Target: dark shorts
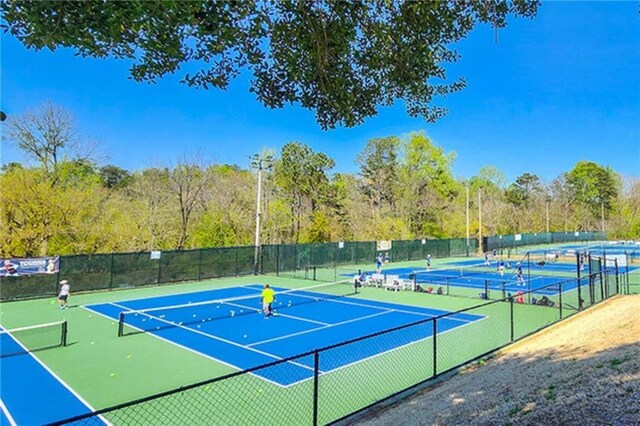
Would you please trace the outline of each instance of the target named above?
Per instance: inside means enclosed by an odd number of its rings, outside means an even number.
[[[58,299],[63,301],[67,301],[68,295],[62,295],[58,296]]]

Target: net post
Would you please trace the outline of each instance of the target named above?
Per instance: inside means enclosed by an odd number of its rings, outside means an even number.
[[[120,312],[119,314],[118,325],[118,337],[122,337],[124,334],[124,312]]]
[[[62,346],[64,347],[67,346],[68,326],[68,324],[66,320],[62,323],[61,347]]]
[[[485,279],[484,287],[485,295],[488,301],[490,299],[489,296],[489,279]]]
[[[447,277],[445,278],[446,286],[447,295],[450,295],[450,277]]]
[[[316,281],[317,280],[316,273],[316,268],[318,268],[314,265],[313,267],[312,265],[312,273],[313,281]]]
[[[506,281],[503,280],[502,283],[502,299],[506,299]]]

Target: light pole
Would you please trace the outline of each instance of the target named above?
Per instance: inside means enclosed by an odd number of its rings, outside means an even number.
[[[467,183],[466,188],[466,238],[467,256],[469,255],[470,235],[470,224],[469,207],[470,203],[469,196],[469,186]]]
[[[250,158],[252,168],[257,169],[258,175],[256,205],[255,245],[254,264],[254,274],[258,275],[259,264],[260,242],[260,227],[262,211],[261,205],[262,195],[262,171],[270,169],[273,163],[273,157],[269,155],[263,156],[256,154]]]

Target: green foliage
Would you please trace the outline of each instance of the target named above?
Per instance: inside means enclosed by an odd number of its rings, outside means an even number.
[[[368,141],[364,149],[357,155],[356,162],[360,167],[361,183],[360,187],[362,191],[379,210],[384,202],[391,206],[394,204],[394,192],[398,177],[398,160],[400,144],[400,140],[396,137],[388,137],[373,139]]]
[[[313,242],[462,237],[466,235],[467,194],[465,186],[469,188],[470,238],[479,235],[478,206],[482,196],[482,235],[522,233],[549,231],[597,229],[601,226],[600,208],[605,207],[607,232],[614,238],[637,238],[640,234],[640,180],[619,177],[610,169],[591,162],[581,162],[545,187],[535,175],[526,172],[508,185],[499,169],[488,165],[468,179],[456,179],[451,172],[455,153],[445,151],[422,133],[413,133],[402,139],[394,137],[372,139],[358,156],[360,174],[338,173],[330,175],[334,160],[298,141],[284,145],[272,169],[263,171],[263,207],[261,238],[263,243]],[[36,256],[46,254],[63,254],[247,245],[254,242],[257,175],[255,169],[245,169],[235,165],[205,165],[197,161],[180,160],[174,167],[148,168],[132,174],[114,165],[100,166],[90,159],[77,155],[66,155],[67,144],[62,151],[56,151],[55,162],[45,158],[31,167],[16,163],[5,164],[0,175],[0,232],[4,237],[0,242],[0,256]],[[34,145],[23,145],[22,150],[30,150]]]
[[[463,78],[448,82],[445,69],[446,64],[457,61],[460,55],[450,47],[465,37],[479,23],[489,23],[497,28],[505,27],[508,16],[534,17],[539,6],[536,0],[477,2],[449,1],[445,2],[385,1],[348,2],[335,0],[300,2],[283,0],[270,2],[174,1],[130,1],[76,2],[6,0],[0,3],[4,21],[3,28],[31,49],[70,47],[82,56],[111,57],[132,60],[131,76],[138,81],[155,81],[165,75],[175,73],[189,63],[197,64],[195,74],[185,74],[183,81],[191,86],[202,88],[224,88],[246,68],[253,74],[251,89],[265,106],[277,109],[292,102],[315,111],[318,123],[325,129],[338,125],[353,126],[376,114],[379,106],[387,106],[402,98],[409,114],[434,121],[446,113],[446,109],[432,105],[434,97],[447,95],[461,90],[466,84]]]
[[[102,182],[103,186],[110,189],[119,189],[124,187],[128,185],[131,181],[132,177],[130,173],[126,170],[121,168],[114,165],[107,165],[99,168],[99,172]]]

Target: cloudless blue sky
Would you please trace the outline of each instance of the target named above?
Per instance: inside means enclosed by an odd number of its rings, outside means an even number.
[[[453,172],[460,177],[471,177],[484,165],[495,165],[504,172],[509,183],[524,172],[535,173],[548,182],[583,159],[610,166],[624,175],[640,176],[640,18],[638,2],[543,2],[536,19],[511,19],[507,28],[499,31],[499,41],[495,44],[493,28],[481,25],[456,46],[463,59],[448,67],[450,80],[464,75],[469,87],[434,104],[449,108],[449,115],[434,124],[408,117],[401,102],[384,109],[358,127],[322,131],[315,121],[313,112],[292,105],[280,110],[265,109],[249,92],[249,76],[236,79],[226,91],[193,89],[178,82],[182,74],[166,77],[154,85],[137,83],[127,77],[130,62],[76,57],[70,49],[34,51],[25,49],[14,37],[2,33],[1,106],[7,114],[18,114],[49,100],[73,112],[82,135],[97,142],[108,162],[132,171],[154,165],[173,164],[180,155],[201,152],[207,160],[249,166],[246,157],[268,147],[278,150],[289,141],[300,141],[336,159],[336,172],[356,172],[355,157],[369,139],[423,130],[439,147],[458,153]],[[2,163],[23,159],[17,149],[2,142]]]

